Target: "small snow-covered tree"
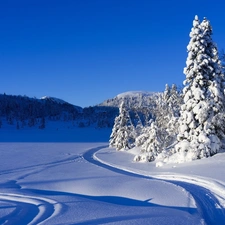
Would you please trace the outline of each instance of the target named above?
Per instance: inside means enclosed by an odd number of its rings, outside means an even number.
[[[181,102],[181,97],[177,90],[176,85],[172,85],[172,87],[169,87],[169,85],[166,85],[164,93],[158,96],[155,109],[153,110],[156,126],[157,124],[158,130],[158,139],[161,144],[161,147],[163,151],[165,149],[176,141],[176,136],[178,132],[177,129],[177,121],[179,114]]]
[[[147,126],[144,126],[139,134],[136,138],[135,141],[135,145],[136,147],[140,147],[146,142],[149,137],[149,132],[150,126],[153,120],[152,119],[145,125]],[[142,151],[143,153],[143,148]]]
[[[143,130],[143,124],[137,112],[135,115],[136,124],[135,127],[135,135],[136,137],[142,134]]]
[[[180,115],[180,108],[183,102],[182,95],[178,90],[176,85],[174,84],[173,83],[171,89],[170,93],[170,97],[168,101],[168,103],[170,106],[171,109],[172,107],[173,114],[175,117],[179,117]]]
[[[146,128],[146,132],[141,135],[137,138],[137,143],[140,144],[141,150],[141,154],[135,156],[134,161],[146,161],[144,162],[150,161],[154,161],[155,159],[158,155],[162,151],[161,144],[158,138],[159,137],[158,132],[158,128],[155,122],[153,121],[152,121],[149,127]]]
[[[109,146],[112,147],[116,147],[117,145],[117,136],[120,129],[120,124],[121,118],[120,113],[115,119],[114,124],[111,135],[110,134]]]
[[[181,108],[181,115],[179,119],[179,124],[178,143],[175,148],[175,152],[179,152],[183,154],[186,160],[192,160],[211,156],[219,151],[221,144],[222,133],[221,129],[216,122],[218,118],[222,119],[221,113],[224,114],[224,86],[223,84],[224,80],[218,55],[217,49],[211,38],[212,33],[212,29],[208,20],[204,19],[201,24],[197,16],[196,15],[193,23],[193,27],[190,33],[190,41],[187,47],[188,52],[188,56],[184,70],[186,77],[184,82],[183,97],[184,102]]]
[[[166,83],[165,88],[163,95],[163,98],[167,101],[170,97],[171,93],[171,89],[169,85],[167,84]]]
[[[114,147],[118,150],[125,149],[129,149],[132,147],[135,140],[135,133],[134,126],[132,125],[128,110],[127,109],[124,103],[122,103],[119,110],[119,114],[115,119],[114,125],[112,131],[110,138],[110,142],[109,143],[110,147]]]

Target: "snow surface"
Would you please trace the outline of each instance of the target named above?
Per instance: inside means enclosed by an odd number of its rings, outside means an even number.
[[[72,125],[71,122],[61,121],[48,121],[47,127],[44,129],[39,129],[36,127],[25,127],[21,129],[17,130],[14,126],[4,123],[3,128],[0,128],[0,142],[108,142],[112,129],[110,128],[104,128],[98,129],[93,127],[85,128],[79,128]]]
[[[61,142],[53,140],[54,135],[50,132],[46,132],[45,142],[33,142],[29,142],[35,134],[38,141],[45,137],[31,129],[25,142],[0,142],[0,149],[1,154],[0,161],[0,224],[52,224],[56,225],[87,224],[151,224],[158,225],[171,224],[175,225],[224,224],[225,218],[225,153],[221,153],[209,158],[181,164],[169,164],[162,167],[156,167],[155,163],[134,163],[133,155],[125,151],[119,152],[109,148],[102,131],[90,129],[83,129],[71,130],[61,132]],[[73,142],[64,142],[69,132],[76,137]],[[19,136],[13,137],[15,133],[8,134],[8,141],[19,141]],[[24,136],[24,141],[26,131],[21,132]],[[0,128],[0,136],[4,133]],[[93,138],[91,143],[89,138]],[[50,140],[55,142],[46,142]]]

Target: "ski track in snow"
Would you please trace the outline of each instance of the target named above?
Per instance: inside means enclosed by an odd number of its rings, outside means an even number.
[[[39,173],[44,170],[49,168],[64,164],[72,163],[73,162],[77,159],[81,159],[82,157],[82,155],[74,155],[76,156],[71,156],[65,159],[56,161],[54,162],[40,164],[32,166],[27,166],[22,168],[18,168],[7,170],[5,170],[1,171],[1,175],[4,174],[9,174],[17,172],[27,172],[27,170],[32,170],[32,172],[26,173],[18,178],[18,180],[20,180],[37,173]]]
[[[96,156],[96,152],[105,147],[104,146],[92,149],[86,152],[83,156],[87,161],[96,165],[124,175],[133,176],[148,179],[159,179],[173,184],[179,186],[183,188],[192,195],[196,203],[197,209],[199,213],[204,220],[203,224],[211,225],[214,224],[220,225],[224,225],[225,217],[225,184],[218,181],[206,179],[207,178],[182,175],[175,174],[167,175],[159,175],[155,176],[147,175],[140,174],[135,171],[113,164],[111,164],[102,160]]]
[[[22,194],[0,193],[0,200],[3,202],[9,203],[13,203],[16,205],[15,210],[10,213],[2,218],[0,219],[0,223],[5,225],[14,224],[27,225],[27,224],[31,225],[36,224],[42,224],[53,217],[60,213],[62,207],[61,204],[53,200],[46,198],[26,195]]]
[[[0,224],[9,225],[19,224],[20,225],[28,225],[44,224],[48,220],[61,213],[62,211],[63,205],[51,199],[42,197],[38,197],[33,195],[27,195],[25,191],[21,190],[19,185],[15,184],[19,181],[29,176],[39,173],[48,168],[54,167],[60,165],[74,162],[74,161],[83,157],[80,155],[74,155],[76,156],[71,156],[65,159],[53,162],[40,164],[33,166],[29,166],[21,168],[17,168],[10,170],[1,171],[1,174],[8,174],[18,172],[25,172],[25,174],[17,178],[17,181],[12,181],[1,185],[4,189],[10,186],[10,193],[0,193],[0,201],[5,203],[9,205],[12,205],[11,208],[16,208],[11,212],[0,219]],[[16,193],[13,193],[13,188]]]
[[[147,179],[163,180],[164,181],[181,187],[187,191],[195,200],[198,212],[204,220],[202,224],[207,225],[216,224],[220,225],[224,224],[225,218],[225,186],[224,184],[214,180],[206,180],[206,178],[175,174],[157,175],[153,176],[149,175],[143,175],[143,172],[132,171],[132,169],[128,169],[117,165],[106,162],[97,157],[96,153],[100,150],[108,146],[98,146],[100,147],[90,149],[83,154],[79,155],[71,156],[65,159],[54,162],[21,168],[16,168],[13,170],[8,170],[2,171],[2,174],[6,174],[16,172],[26,172],[22,177],[20,174],[19,180],[31,175],[41,172],[45,169],[67,163],[71,163],[80,158],[84,159],[90,163],[123,175]],[[12,181],[14,189],[10,187],[10,193],[0,192],[0,201],[9,205],[12,210],[6,215],[0,218],[0,224],[8,225],[11,224],[29,225],[38,224],[43,224],[47,221],[63,212],[63,206],[60,202],[44,197],[30,194],[17,187],[16,181]],[[8,187],[6,183],[4,190]]]

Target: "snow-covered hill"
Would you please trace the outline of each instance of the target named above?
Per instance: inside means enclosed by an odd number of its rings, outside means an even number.
[[[153,92],[143,91],[127,91],[129,92],[124,92],[117,95],[116,97],[119,98],[136,98],[142,96],[140,97],[146,96],[144,97],[149,96],[151,96],[157,93]]]
[[[61,99],[53,97],[48,96],[44,96],[39,99],[46,100],[47,100],[61,104],[66,104],[64,103],[68,104],[69,103]]]
[[[126,92],[118,94],[118,95],[111,99],[106,100],[102,103],[98,105],[102,106],[106,106],[119,107],[123,101],[125,104],[131,108],[138,107],[147,107],[151,105],[155,98],[159,93],[154,92],[140,91],[128,91],[130,92]]]
[[[71,105],[73,104],[69,103],[61,99],[54,97],[46,96],[44,96],[39,99],[47,101],[58,104],[66,104]],[[79,112],[82,112],[82,107],[75,105],[73,105]]]

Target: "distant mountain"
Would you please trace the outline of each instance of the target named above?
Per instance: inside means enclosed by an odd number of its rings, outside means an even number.
[[[69,103],[61,99],[54,97],[46,96],[44,96],[39,99],[47,101],[54,103],[61,104],[66,104],[73,105]],[[82,111],[82,107],[74,105],[73,104],[74,107],[81,112]]]
[[[61,104],[69,104],[69,103],[61,99],[53,97],[48,96],[44,96],[39,99],[43,100],[47,100]]]
[[[61,99],[53,97],[45,96],[40,99],[34,98],[30,98],[26,96],[17,96],[2,94],[0,94],[0,128],[11,126],[12,128],[21,129],[28,127],[35,127],[41,129],[43,129],[54,122],[55,127],[59,127],[63,124],[69,127],[79,127],[112,128],[114,123],[115,118],[119,112],[119,107],[122,102],[125,102],[129,110],[134,126],[137,120],[137,115],[141,120],[144,126],[152,116],[152,110],[155,105],[155,100],[157,96],[157,93],[137,91],[134,92],[127,92],[119,94],[114,99],[109,99],[98,105],[83,108],[78,106],[73,105]]]
[[[155,92],[141,91],[127,91],[129,92],[124,92],[117,95],[116,97],[119,98],[128,98],[126,97],[130,98],[134,97],[134,98],[142,96],[151,96],[156,94]]]
[[[135,108],[148,107],[152,104],[159,93],[142,91],[128,91],[130,92],[126,92],[119,94],[118,95],[111,99],[106,100],[98,105],[100,106],[104,106],[119,107],[123,101],[129,108]]]
[[[0,94],[0,128],[13,127],[11,128],[22,129],[28,127],[35,127],[41,129],[45,129],[50,123],[54,123],[55,127],[59,127],[63,125],[67,124],[67,127],[95,127],[97,128],[112,127],[115,119],[116,115],[118,115],[118,108],[114,107],[97,106],[91,107],[82,108],[78,106],[75,106],[63,100],[53,97],[44,97],[40,99],[34,98],[30,98],[26,96]]]

